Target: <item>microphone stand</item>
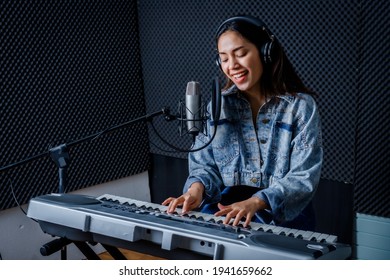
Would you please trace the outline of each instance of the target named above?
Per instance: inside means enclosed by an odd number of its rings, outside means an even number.
[[[66,144],[62,144],[51,149],[47,152],[41,153],[30,157],[20,161],[0,168],[0,173],[27,163],[44,157],[49,155],[56,165],[58,169],[59,182],[58,189],[58,193],[64,193],[66,189],[68,181],[67,174],[67,169],[70,163],[69,148],[88,141],[91,141],[105,134],[118,129],[124,128],[133,124],[144,121],[151,121],[155,116],[164,115],[165,119],[168,121],[176,119],[176,116],[171,115],[169,108],[162,108],[161,110],[129,121],[109,128],[102,131],[74,141]],[[44,252],[55,252],[61,249],[61,260],[67,259],[66,246],[71,242],[60,239],[55,242],[50,242],[42,246],[44,248]]]

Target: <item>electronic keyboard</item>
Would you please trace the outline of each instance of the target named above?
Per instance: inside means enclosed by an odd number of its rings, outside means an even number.
[[[173,214],[167,213],[167,206],[132,199],[108,194],[97,197],[73,194],[59,194],[53,193],[30,199],[27,216],[39,222],[40,226],[45,233],[77,241],[94,242],[111,245],[122,248],[131,248],[131,243],[144,242],[156,245],[164,250],[171,251],[182,250],[211,259],[348,259],[351,255],[351,246],[337,242],[337,236],[315,232],[299,230],[271,225],[261,224],[252,222],[248,228],[223,224],[224,217],[219,217],[199,212],[191,212],[183,215],[179,209]]]

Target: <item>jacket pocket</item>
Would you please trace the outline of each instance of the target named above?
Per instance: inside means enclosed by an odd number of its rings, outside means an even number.
[[[223,119],[218,122],[217,133],[212,143],[213,150],[215,162],[219,165],[225,166],[239,156],[239,152],[238,129],[233,121],[227,119]],[[213,125],[213,130],[215,127]]]
[[[271,160],[270,164],[273,165],[274,173],[273,175],[277,178],[283,177],[288,171],[290,167],[290,163],[291,145],[293,134],[293,126],[291,123],[282,121],[277,121],[276,120],[272,138]]]

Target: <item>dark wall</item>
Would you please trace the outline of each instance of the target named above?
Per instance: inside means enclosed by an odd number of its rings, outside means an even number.
[[[47,153],[50,148],[64,143],[68,143],[98,132],[113,125],[121,123],[145,114],[145,109],[139,43],[137,5],[136,1],[47,1],[1,0],[0,34],[1,38],[0,57],[1,64],[0,85],[0,168],[38,154],[44,153],[43,158],[0,173],[0,210],[17,205],[10,191],[12,186],[18,203],[25,203],[32,197],[45,193],[56,192],[58,188],[58,180],[57,169]],[[73,190],[117,179],[144,171],[148,168],[149,161],[146,124],[137,124],[128,129],[124,129],[70,148],[69,183],[66,191]]]
[[[390,178],[389,174],[390,166],[390,151],[389,147],[390,131],[390,95],[389,88],[390,78],[389,67],[390,29],[390,6],[387,1],[361,1],[361,24],[359,40],[359,79],[356,81],[358,85],[355,126],[355,149],[354,168],[355,194],[354,199],[356,212],[384,217],[390,217]]]

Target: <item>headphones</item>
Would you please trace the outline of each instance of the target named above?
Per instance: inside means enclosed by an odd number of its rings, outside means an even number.
[[[267,33],[268,40],[261,46],[260,51],[260,56],[261,60],[264,65],[270,65],[275,62],[277,53],[276,50],[278,48],[278,44],[276,39],[274,35],[270,31],[267,27],[264,22],[257,18],[250,16],[235,16],[224,21],[218,28],[216,34],[216,39],[218,39],[219,34],[226,25],[232,22],[245,22],[253,25],[261,31]],[[220,58],[217,53],[216,63],[222,71]]]

